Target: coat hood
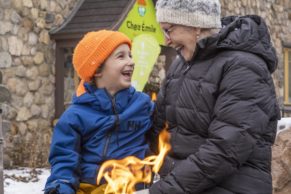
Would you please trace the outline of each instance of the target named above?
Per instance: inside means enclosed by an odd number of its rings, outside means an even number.
[[[220,32],[216,35],[202,40],[198,42],[198,50],[199,54],[195,55],[198,57],[200,54],[204,56],[212,53],[216,53],[217,49],[221,49],[238,50],[255,54],[262,58],[266,63],[270,72],[273,73],[277,67],[278,60],[277,59],[276,52],[272,44],[268,28],[266,24],[262,18],[258,16],[254,15],[249,15],[240,17],[234,16],[229,16],[222,19],[222,28]]]

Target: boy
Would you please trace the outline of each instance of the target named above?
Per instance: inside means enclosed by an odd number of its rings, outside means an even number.
[[[82,79],[70,106],[63,114],[59,120],[54,130],[50,151],[49,161],[51,165],[51,174],[47,181],[45,188],[45,194],[52,194],[56,193],[67,194],[92,194],[103,193],[104,185],[96,186],[96,179],[99,168],[104,161],[112,159],[120,159],[132,155],[142,159],[145,157],[145,153],[148,148],[145,138],[145,134],[151,125],[151,115],[153,111],[153,104],[150,99],[146,94],[136,91],[131,85],[131,79],[134,68],[134,63],[131,56],[131,43],[130,39],[120,32],[102,30],[100,31],[87,33],[75,48],[73,56],[73,64],[78,76]]]

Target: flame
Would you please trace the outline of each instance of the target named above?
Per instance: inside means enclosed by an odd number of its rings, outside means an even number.
[[[104,194],[132,194],[135,190],[135,185],[139,183],[150,183],[152,179],[152,172],[158,172],[163,162],[166,155],[171,148],[169,142],[170,136],[165,127],[159,136],[159,154],[150,156],[142,160],[133,156],[129,156],[123,159],[119,160],[109,160],[103,163],[99,171],[97,178],[97,184],[99,184],[103,176],[108,183],[107,185]]]
[[[156,101],[157,100],[157,96],[155,92],[153,92],[151,96],[152,101]]]

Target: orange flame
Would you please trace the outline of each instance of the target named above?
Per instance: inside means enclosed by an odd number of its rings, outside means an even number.
[[[153,92],[151,96],[152,101],[156,101],[157,100],[157,96],[155,92]]]
[[[99,171],[97,178],[97,184],[99,184],[103,176],[108,183],[107,185],[104,194],[132,194],[135,190],[135,185],[139,183],[150,183],[152,179],[152,172],[157,173],[162,165],[163,162],[166,155],[171,148],[169,143],[170,135],[165,128],[159,135],[159,154],[150,156],[142,160],[133,156],[129,156],[121,160],[110,160],[103,163]]]

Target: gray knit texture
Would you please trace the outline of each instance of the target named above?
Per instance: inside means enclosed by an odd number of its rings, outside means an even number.
[[[182,25],[203,28],[221,28],[220,13],[221,15],[221,6],[219,0],[158,0],[156,6],[156,10],[157,20],[160,22],[165,22],[169,23]]]

